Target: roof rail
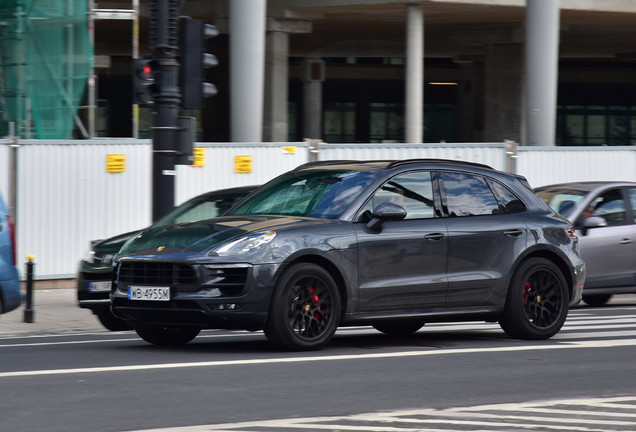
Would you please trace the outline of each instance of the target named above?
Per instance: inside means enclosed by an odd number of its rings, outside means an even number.
[[[292,171],[296,171],[314,166],[320,166],[344,164],[349,164],[353,163],[355,164],[376,163],[374,164],[382,163],[386,163],[385,169],[416,163],[443,163],[479,167],[492,170],[495,169],[488,165],[474,162],[457,160],[434,158],[413,158],[415,159],[395,160],[332,160],[308,162],[293,169]]]
[[[346,163],[358,163],[362,161],[356,160],[328,160],[326,161],[314,161],[305,163],[298,166],[291,171],[296,171],[318,165],[316,166],[334,165]]]
[[[444,163],[460,165],[464,165],[484,168],[492,170],[495,169],[490,166],[485,164],[474,162],[447,159],[431,158],[420,158],[416,159],[397,160],[390,163],[387,167],[388,168],[415,163]]]

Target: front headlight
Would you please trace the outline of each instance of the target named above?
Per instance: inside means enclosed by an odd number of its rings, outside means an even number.
[[[270,231],[265,233],[261,233],[244,237],[225,245],[214,251],[217,255],[233,255],[246,253],[257,249],[267,244],[273,240],[276,235],[276,231]]]
[[[89,263],[97,265],[103,265],[107,266],[113,263],[113,259],[115,254],[111,253],[103,253],[97,252],[91,249],[87,254],[84,260]]]

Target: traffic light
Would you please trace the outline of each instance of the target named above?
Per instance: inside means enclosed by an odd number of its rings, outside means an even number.
[[[218,35],[218,31],[214,25],[205,24],[203,20],[193,19],[189,17],[180,17],[180,35],[179,42],[181,55],[179,80],[181,91],[181,109],[199,109],[204,107],[203,98],[217,94],[217,89],[213,84],[205,82],[205,69],[218,65],[217,58],[213,55],[205,52],[205,40]]]
[[[158,71],[158,65],[151,57],[142,57],[140,58],[134,59],[133,76],[133,103],[143,106],[152,105],[154,102],[154,95],[156,92],[156,75]]]

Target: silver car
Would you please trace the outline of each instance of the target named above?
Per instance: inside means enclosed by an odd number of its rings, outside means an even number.
[[[543,186],[535,189],[536,193],[553,209],[572,222],[579,237],[581,254],[586,264],[586,278],[583,293],[583,300],[591,306],[601,306],[608,302],[613,294],[628,293],[636,293],[636,182],[602,182],[577,182]]]

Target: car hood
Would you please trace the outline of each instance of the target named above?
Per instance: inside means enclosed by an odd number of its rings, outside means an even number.
[[[103,254],[111,253],[112,254],[116,254],[121,248],[127,240],[141,232],[138,230],[118,235],[104,240],[98,241],[93,244],[92,249],[96,252]]]
[[[195,254],[202,253],[207,254],[209,250],[248,235],[265,232],[291,229],[295,227],[329,223],[334,222],[327,219],[281,216],[227,216],[217,218],[157,228],[149,228],[130,241],[120,250],[119,259],[128,256],[182,254],[180,253]]]

